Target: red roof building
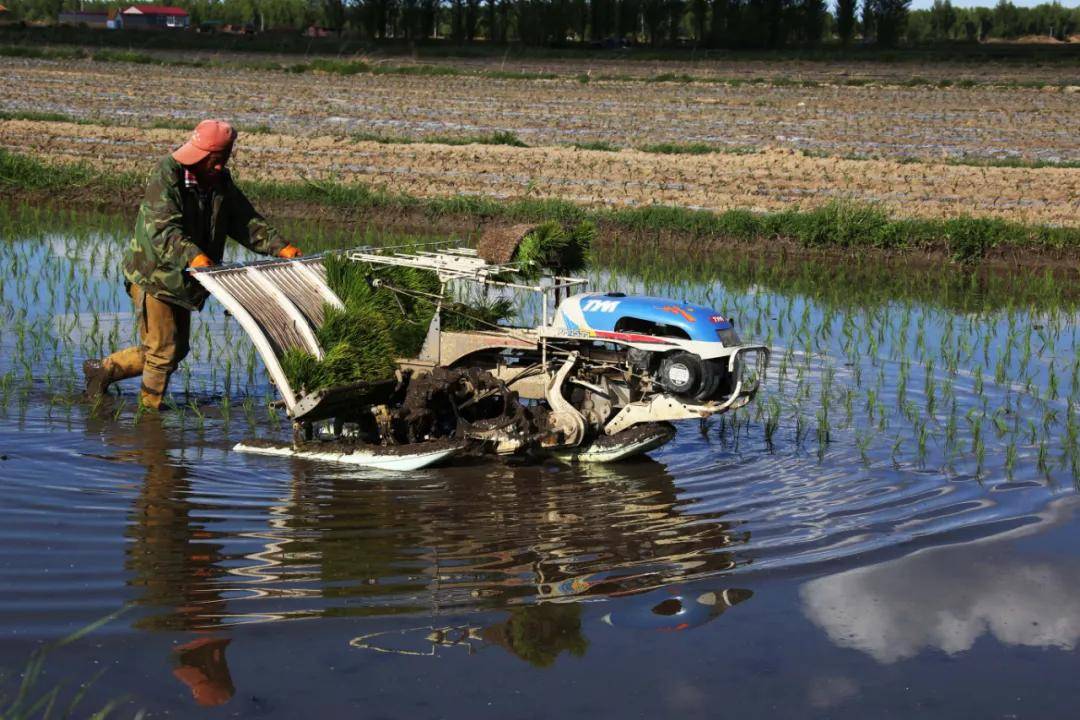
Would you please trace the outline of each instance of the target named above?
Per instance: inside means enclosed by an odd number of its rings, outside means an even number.
[[[188,12],[179,7],[144,4],[140,5],[133,5],[122,12],[126,14],[163,15],[184,16],[188,16]]]
[[[141,4],[130,6],[121,12],[122,24],[123,28],[187,28],[190,22],[190,18],[187,11],[177,7],[170,6]]]

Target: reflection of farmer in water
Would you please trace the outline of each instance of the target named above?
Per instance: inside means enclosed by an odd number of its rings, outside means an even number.
[[[147,630],[176,630],[207,629],[224,603],[213,589],[213,580],[221,574],[222,544],[205,541],[214,536],[191,518],[190,483],[185,467],[170,456],[167,436],[157,416],[145,416],[136,427],[128,429],[110,423],[102,427],[110,441],[126,449],[116,452],[118,459],[141,464],[145,469],[143,485],[132,509],[128,534],[126,569],[132,574],[129,584],[142,589],[138,603],[154,608],[151,615],[140,617],[135,623],[136,628]],[[219,705],[233,696],[234,689],[224,653],[228,639],[206,636],[180,646],[175,650],[173,675],[190,687],[194,699],[201,705]]]
[[[196,702],[200,705],[209,707],[223,704],[233,697],[235,690],[224,653],[226,647],[231,640],[224,638],[203,637],[182,645],[176,649],[174,656],[175,666],[172,674],[189,687]]]

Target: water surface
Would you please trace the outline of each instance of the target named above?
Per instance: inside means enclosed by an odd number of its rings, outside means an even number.
[[[18,675],[34,651],[102,618],[109,620],[87,636],[48,651],[37,695],[63,682],[61,698],[103,671],[79,706],[88,711],[116,699],[119,715],[166,715],[458,717],[802,715],[839,716],[1069,716],[1080,697],[1075,685],[1080,619],[1076,484],[1077,312],[1070,288],[1038,276],[1008,286],[955,273],[861,278],[847,286],[813,268],[776,273],[751,264],[679,272],[608,257],[593,279],[597,284],[709,303],[734,318],[742,334],[774,347],[774,366],[753,407],[706,423],[681,423],[676,440],[644,459],[605,466],[471,462],[404,475],[234,453],[232,443],[252,435],[285,437],[285,420],[263,409],[272,391],[243,332],[212,303],[196,322],[193,354],[173,385],[175,408],[160,418],[134,413],[134,386],[96,408],[74,401],[80,361],[131,339],[131,318],[116,269],[128,229],[107,217],[73,223],[19,209],[2,218],[7,263],[0,277],[0,665]]]

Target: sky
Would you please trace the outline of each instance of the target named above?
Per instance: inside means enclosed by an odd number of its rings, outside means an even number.
[[[953,7],[992,7],[996,4],[997,0],[951,0]],[[1013,5],[1020,7],[1032,7],[1052,0],[1012,0]],[[933,4],[933,0],[913,0],[910,7],[915,10],[922,9],[929,9]],[[1073,8],[1078,6],[1078,0],[1059,0],[1060,4],[1067,8]]]

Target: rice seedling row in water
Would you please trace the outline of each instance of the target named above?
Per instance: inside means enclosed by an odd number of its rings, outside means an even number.
[[[968,334],[956,334],[955,317],[944,313],[937,347],[931,344],[935,314],[917,311],[908,305],[893,323],[885,323],[876,328],[872,324],[859,330],[870,346],[881,336],[893,350],[893,360],[899,363],[892,375],[879,374],[877,387],[868,390],[866,406],[872,426],[879,393],[893,391],[902,416],[912,427],[910,439],[920,461],[932,451],[932,427],[944,427],[950,454],[958,444],[957,379],[964,361],[973,360],[971,349],[976,346],[975,338]],[[1009,406],[1015,390],[1006,385],[1002,409],[995,415],[989,413],[985,401],[979,406],[979,397],[965,399],[976,403],[972,416],[974,423],[973,453],[980,469],[985,459],[985,443],[981,434],[982,417],[997,417],[995,425],[1011,438],[1004,446],[1005,470],[1010,473],[1015,467],[1022,443],[1017,426],[1006,424],[1002,417],[1017,411]],[[995,353],[1003,354],[996,364],[1006,369],[1006,379],[1026,378],[1030,387],[1037,387],[1044,377],[1050,385],[1052,359],[1038,371],[1028,364],[1032,358],[1045,354],[1026,344],[1030,351],[1023,353],[1022,362],[1005,362],[1011,344],[1006,343],[1004,347],[994,347]],[[913,361],[924,369],[920,403],[906,399],[908,376]],[[1017,322],[1015,313],[1004,313],[988,325],[969,323],[968,333],[991,332]],[[831,438],[832,419],[825,395],[817,419],[828,427],[817,432],[820,438]],[[802,329],[807,325],[804,313],[804,321],[793,337],[802,339],[804,361],[808,361],[819,348],[811,348]],[[982,365],[975,365],[972,395],[982,396],[986,389],[982,379]],[[937,369],[935,357],[943,354],[953,358],[943,378]],[[827,337],[830,313],[826,309],[818,323],[818,338]],[[943,420],[938,416],[939,396],[952,401],[949,416]],[[790,349],[780,359],[778,384],[782,386],[790,356]],[[796,409],[795,426],[797,438],[803,435],[804,415]],[[851,336],[854,332],[849,328],[843,338],[848,351],[841,350],[842,356],[851,359]],[[870,443],[869,434],[859,434],[857,442],[864,455]],[[901,453],[904,446],[904,437],[898,436],[893,442],[893,455]],[[806,375],[800,372],[797,376],[801,385],[794,392],[796,398],[801,397]],[[1036,405],[1047,400],[1029,392],[1025,400]],[[1038,436],[1031,434],[1029,423],[1025,442],[1034,446]],[[822,380],[826,386],[832,369],[826,365]],[[1060,317],[1055,321],[1052,315],[1048,322],[1060,331]],[[909,345],[911,333],[916,337],[913,349]],[[1041,464],[1044,468],[1047,453],[1044,447]],[[1046,446],[1047,436],[1037,442]],[[855,370],[851,378],[862,377]]]
[[[976,310],[964,303],[960,314],[948,289],[936,303],[926,302],[926,287],[898,301],[883,294],[867,306],[858,290],[846,295],[827,283],[771,281],[755,271],[722,273],[720,283],[701,280],[710,270],[687,265],[682,273],[640,272],[601,255],[592,272],[596,285],[707,302],[735,320],[737,330],[748,336],[771,332],[775,363],[756,409],[724,422],[725,431],[744,453],[758,446],[768,453],[811,452],[827,463],[832,454],[850,452],[872,467],[882,462],[942,468],[952,476],[992,478],[1034,472],[1040,477],[1073,476],[1080,463],[1080,377],[1076,357],[1076,308],[1052,282],[1042,286],[1042,296],[1026,303],[1012,302],[1008,293],[984,293]],[[0,275],[0,407],[7,413],[24,411],[30,402],[48,403],[53,416],[72,411],[63,398],[76,395],[79,361],[133,340],[129,304],[117,272],[128,228],[106,222],[57,229],[57,220],[25,209],[21,215],[0,214],[10,262]],[[266,404],[269,385],[240,330],[213,307],[195,318],[193,354],[181,373],[176,402],[185,423],[205,424],[205,399],[213,395],[216,421],[252,427],[254,407]],[[310,243],[342,243],[343,238],[315,235]],[[132,405],[124,402],[109,412],[127,418]],[[399,328],[401,342],[415,342],[416,335]],[[271,425],[283,419],[270,410],[264,420]]]

